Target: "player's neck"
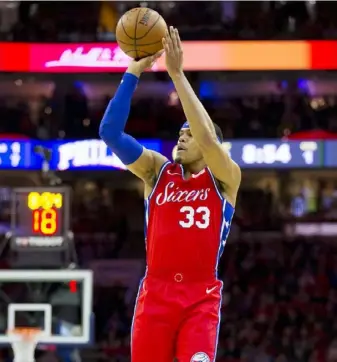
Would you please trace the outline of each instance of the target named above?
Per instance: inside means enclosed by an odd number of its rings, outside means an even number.
[[[205,162],[201,159],[193,163],[186,165],[183,166],[184,171],[184,175],[186,178],[190,177],[191,174],[196,174],[203,170],[206,166]]]

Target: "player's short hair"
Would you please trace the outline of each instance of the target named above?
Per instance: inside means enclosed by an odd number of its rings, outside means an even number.
[[[223,136],[223,134],[219,126],[214,122],[213,123],[215,129],[216,135],[219,141],[222,143],[224,139]]]
[[[217,138],[221,144],[222,142],[223,144],[223,135],[221,130],[219,126],[214,122],[212,122],[215,129],[215,131]],[[189,129],[189,124],[187,120],[182,126],[181,129]]]

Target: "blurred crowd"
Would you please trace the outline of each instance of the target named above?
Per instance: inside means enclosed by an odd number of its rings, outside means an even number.
[[[337,362],[337,245],[321,238],[299,239],[286,239],[282,232],[286,221],[308,221],[337,220],[337,182],[333,179],[326,181],[294,180],[288,175],[278,181],[278,190],[272,184],[250,185],[240,190],[232,227],[234,238],[228,242],[220,266],[219,277],[224,280],[222,318],[219,339],[217,362]],[[263,2],[227,1],[189,2],[150,2],[140,4],[158,10],[170,24],[177,25],[184,40],[217,39],[233,40],[258,39],[337,39],[337,15],[333,2],[315,2],[267,1]],[[133,258],[144,259],[143,208],[142,191],[139,185],[122,190],[106,177],[91,179],[83,175],[68,182],[74,190],[71,227],[75,235],[75,242],[81,267],[89,267],[91,260]],[[222,128],[225,139],[240,138],[283,138],[299,131],[319,129],[337,133],[337,96],[313,97],[298,89],[282,92],[278,95],[216,99],[202,98],[203,102],[212,119]],[[78,42],[115,40],[115,26],[122,13],[141,3],[112,1],[80,2],[0,1],[0,41]],[[82,87],[74,85],[67,94],[51,98],[29,99],[0,98],[0,134],[18,134],[43,140],[54,139],[82,139],[97,138],[99,124],[111,94],[99,99],[88,99]],[[96,318],[96,348],[83,352],[83,359],[98,362],[126,362],[130,360],[130,331],[135,295],[130,302],[127,286],[119,282],[108,286],[95,286],[94,310]],[[126,131],[138,138],[175,139],[185,119],[176,93],[172,92],[166,99],[134,99]],[[0,224],[8,223],[10,215],[10,198],[0,195]],[[253,236],[249,243],[244,237],[253,232],[273,232],[277,237],[260,238]],[[8,361],[7,356],[0,353],[0,362]],[[9,267],[0,258],[0,268]]]
[[[246,243],[239,238],[228,242],[220,266],[219,277],[224,280],[222,318],[219,341],[217,362],[337,362],[337,318],[337,247],[333,240],[329,242],[319,238],[312,239],[274,239],[268,237],[263,241],[259,238]],[[96,302],[98,314],[97,347],[91,356],[99,361],[114,362],[124,362],[129,361],[130,328],[134,303],[125,298],[126,291],[119,284],[109,289],[102,289],[98,292]],[[280,201],[268,189],[264,190],[243,190],[239,197],[236,216],[232,228],[238,227],[243,230],[280,230],[282,223],[277,224],[281,214]],[[337,195],[332,185],[321,184],[321,193],[317,198],[321,215],[336,207]],[[136,192],[116,192],[127,204],[134,203],[133,211],[140,210],[140,198]],[[142,235],[134,232],[129,239],[133,239],[132,249],[135,257],[144,255]],[[330,187],[330,199],[326,198]],[[129,249],[124,241],[123,248]],[[123,256],[122,249],[117,256]],[[286,216],[291,215],[291,208]],[[97,245],[92,248],[98,250]],[[309,209],[306,215],[311,214]],[[127,256],[132,255],[126,251]]]
[[[213,120],[221,127],[225,139],[240,138],[279,138],[286,137],[298,131],[317,129],[322,129],[333,132],[337,132],[337,97],[312,97],[305,95],[297,94],[285,95],[264,96],[218,99],[203,99],[203,103]],[[22,100],[15,102],[6,99],[0,100],[0,133],[20,133],[27,136],[44,140],[48,139],[63,138],[72,139],[97,138],[99,125],[110,96],[90,102],[84,93],[77,89],[73,89],[63,100],[58,100],[42,98],[38,102],[39,108],[38,112],[30,106],[29,100]],[[171,94],[167,99],[134,99],[127,124],[126,131],[138,138],[158,138],[172,140],[176,138],[181,125],[185,119],[181,106],[176,96]]]
[[[337,362],[337,246],[333,240],[329,242],[319,238],[302,239],[298,238],[290,240],[269,238],[262,241],[257,239],[246,242],[242,240],[227,243],[219,268],[219,278],[224,281],[217,362]],[[93,349],[81,351],[83,361],[108,362],[130,362],[130,328],[132,321],[133,308],[136,295],[130,301],[126,296],[127,287],[117,283],[108,287],[95,287],[94,295],[95,329],[96,344]],[[0,362],[9,361],[6,353],[0,353]],[[55,360],[43,358],[44,354],[39,352],[42,357],[36,361],[47,362]],[[61,358],[57,361],[65,361]]]
[[[264,243],[228,245],[225,252],[223,266],[224,287],[222,317],[222,326],[220,332],[219,361],[303,361],[320,362],[336,360],[337,304],[337,246],[318,239],[310,241],[299,240],[276,242],[270,241]]]
[[[337,358],[337,246],[333,243],[327,243],[319,239],[310,241],[299,239],[290,241],[277,241],[269,240],[265,242],[246,243],[242,242],[230,243],[226,246],[223,259],[220,265],[220,277],[224,280],[222,317],[219,339],[217,362],[335,362]],[[123,290],[116,286],[110,297],[106,297],[107,293],[98,293],[97,298],[105,294],[103,305],[110,306],[106,308],[100,308],[98,314],[99,333],[98,338],[100,349],[98,361],[120,362],[129,361],[129,345],[130,339],[129,330],[132,314],[131,306],[123,301]]]
[[[64,183],[73,189],[70,229],[74,232],[81,261],[85,265],[92,259],[127,257],[138,257],[143,255],[144,238],[143,231],[144,210],[143,199],[143,186],[141,181],[133,183],[134,179],[131,175],[123,180],[124,186],[116,183],[116,179],[121,171],[113,171],[115,177],[110,179],[109,174],[103,175],[95,180],[91,180],[89,175],[84,176],[80,174],[71,181]],[[304,173],[302,177],[292,178],[291,173],[280,182],[261,175],[261,185],[249,178],[239,191],[233,223],[241,232],[260,231],[271,231],[282,232],[284,223],[291,220],[303,222],[308,221],[316,222],[337,220],[337,181],[333,179],[318,179],[312,180]],[[11,198],[8,188],[6,196],[0,187],[0,224],[9,227],[11,215]]]
[[[134,308],[133,299],[132,303],[127,303],[125,299],[126,289],[117,285],[109,288],[99,288],[95,293],[96,303],[94,309],[96,309],[96,336],[97,346],[95,356],[95,360],[101,362],[126,362],[130,360],[130,330]]]
[[[232,227],[232,235],[236,237],[228,240],[220,266],[219,277],[224,280],[222,318],[219,338],[217,362],[337,362],[337,356],[337,254],[337,247],[334,240],[328,242],[321,238],[299,239],[286,239],[282,234],[283,221],[291,216],[307,217],[315,213],[318,221],[325,217],[337,220],[337,184],[332,181],[318,185],[318,194],[309,193],[306,182],[296,194],[278,198],[268,186],[261,189],[247,189],[243,187],[239,195],[236,214]],[[118,189],[104,179],[92,181],[80,177],[72,185],[74,193],[72,211],[76,247],[82,268],[88,267],[91,260],[133,258],[144,259],[143,203],[141,190]],[[94,348],[82,351],[82,361],[109,362],[130,362],[130,331],[136,290],[132,298],[128,297],[128,285],[116,282],[108,286],[95,286],[94,301],[96,343]],[[253,236],[249,242],[245,241],[245,231],[278,232],[278,237]],[[41,356],[36,362],[51,362],[44,353],[38,352]],[[0,362],[7,362],[6,353],[0,354]],[[297,199],[303,200],[301,206]],[[7,267],[1,263],[1,268]]]
[[[55,2],[48,4],[43,2],[27,1],[21,1],[16,10],[17,16],[13,17],[12,24],[2,31],[2,38],[6,40],[23,41],[40,41],[44,42],[61,41],[102,41],[115,39],[115,27],[119,18],[126,10],[140,5],[150,7],[159,11],[164,17],[168,24],[178,26],[184,40],[217,39],[312,39],[337,38],[337,19],[332,2],[308,1],[295,2],[291,1],[262,1],[258,2],[240,1],[221,1],[197,2],[191,7],[190,2],[185,1],[179,2],[170,1],[164,2],[123,2],[119,1],[113,2],[102,1],[92,2]]]

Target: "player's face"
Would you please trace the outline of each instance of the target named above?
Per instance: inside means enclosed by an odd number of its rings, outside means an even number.
[[[199,160],[202,159],[202,154],[189,129],[182,129],[179,134],[179,137],[177,145],[177,150],[175,158],[175,162],[183,164],[190,164]]]

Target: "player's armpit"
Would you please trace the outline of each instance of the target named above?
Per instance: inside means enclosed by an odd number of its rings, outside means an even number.
[[[143,151],[140,157],[134,162],[130,164],[126,165],[126,166],[131,172],[144,181],[145,184],[151,187],[153,186],[161,168],[164,163],[168,161],[168,159],[160,153],[143,148]]]
[[[201,149],[205,162],[209,168],[216,179],[225,185],[227,194],[230,199],[229,201],[234,204],[237,192],[241,182],[241,171],[239,166],[233,161],[224,148],[219,142],[214,141],[205,148],[201,147]]]

